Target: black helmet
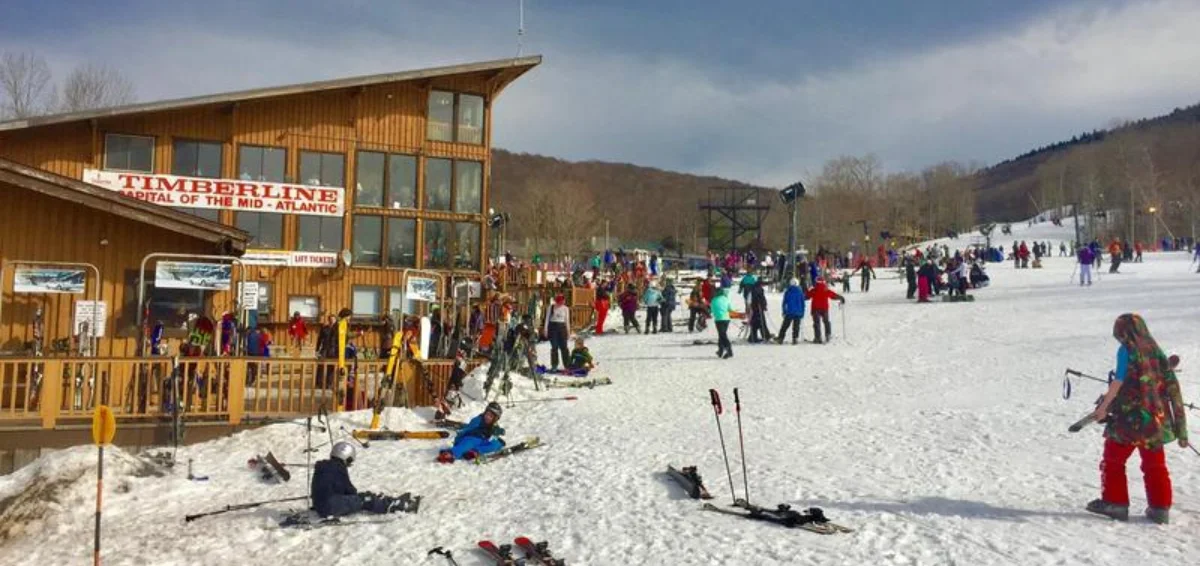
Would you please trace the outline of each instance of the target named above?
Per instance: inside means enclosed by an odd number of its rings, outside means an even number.
[[[490,402],[485,409],[485,413],[492,413],[497,420],[502,416],[503,410],[502,406],[497,402]]]

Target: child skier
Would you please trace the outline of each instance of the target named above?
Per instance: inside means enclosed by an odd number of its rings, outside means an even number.
[[[589,371],[595,367],[593,358],[585,344],[584,338],[576,336],[574,346],[567,366],[568,372],[577,375],[587,375]]]
[[[633,286],[629,285],[623,293],[618,297],[618,303],[622,313],[624,333],[628,334],[631,325],[639,334],[643,333],[636,319],[636,315],[638,308],[638,296]]]
[[[671,279],[667,278],[662,293],[662,305],[660,313],[660,331],[668,333],[673,332],[672,314],[677,306],[677,291]]]
[[[787,289],[784,293],[782,307],[784,319],[775,342],[781,344],[790,325],[792,330],[792,344],[797,344],[802,321],[805,311],[805,295],[796,278],[792,278]]]
[[[829,289],[823,279],[818,279],[809,294],[812,303],[811,308],[814,330],[814,344],[822,344],[822,322],[825,334],[824,342],[828,342],[832,336],[831,325],[829,315],[829,299],[835,298],[844,305],[845,298]]]
[[[1088,511],[1124,521],[1128,519],[1129,498],[1125,472],[1126,462],[1136,448],[1139,452],[1149,507],[1145,511],[1147,517],[1159,524],[1167,524],[1172,503],[1172,488],[1163,447],[1176,439],[1183,449],[1189,446],[1184,405],[1178,381],[1169,361],[1150,334],[1140,315],[1127,313],[1119,316],[1114,324],[1113,335],[1121,345],[1117,352],[1116,369],[1108,390],[1093,414],[1099,422],[1107,421],[1101,473],[1102,497],[1086,504]]]
[[[368,492],[358,492],[349,477],[348,469],[352,464],[356,455],[356,447],[349,442],[341,441],[332,447],[329,459],[319,461],[314,466],[310,493],[314,510],[322,517],[340,517],[363,511],[380,514],[403,511],[406,506],[405,502],[400,499]]]
[[[504,429],[497,424],[504,411],[498,402],[490,402],[484,412],[474,418],[459,430],[455,438],[453,447],[440,452],[437,459],[438,463],[452,463],[458,459],[473,460],[480,455],[491,453],[501,450],[505,445],[504,439],[499,438],[505,434]]]

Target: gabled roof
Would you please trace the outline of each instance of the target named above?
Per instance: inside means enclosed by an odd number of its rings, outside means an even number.
[[[226,248],[225,252],[240,255],[246,248],[251,235],[241,230],[163,206],[124,196],[117,192],[84,182],[0,158],[0,183],[9,184],[98,210],[151,225],[213,243]]]
[[[208,95],[51,115],[0,122],[0,131],[23,129],[32,127],[78,121],[180,109],[217,104],[226,104],[268,98],[390,83],[425,79],[489,71],[496,73],[492,91],[497,91],[541,62],[543,57],[536,55],[524,57],[354,77]]]

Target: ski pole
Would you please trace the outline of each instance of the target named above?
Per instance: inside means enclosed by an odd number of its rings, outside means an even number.
[[[731,498],[735,506],[737,501],[733,485],[732,477],[729,465],[727,453],[723,437],[723,432],[721,427],[719,418],[722,412],[722,408],[718,392],[714,389],[710,389],[710,395],[713,406],[725,465],[731,491]]]
[[[274,503],[303,500],[308,498],[308,495],[295,497],[284,498],[244,504],[232,505],[227,505],[224,509],[185,516],[185,522],[191,522],[199,518],[252,508]]]
[[[740,401],[738,388],[734,388],[733,392],[735,401],[735,411],[737,418],[739,441],[742,462],[744,489],[744,497],[747,504],[750,503],[748,492],[748,478],[745,457],[743,430],[740,414]]]
[[[306,448],[305,452],[306,458],[306,492],[310,496],[307,503],[310,508],[312,507],[311,500],[311,488],[312,484],[311,479],[311,459],[313,451],[312,442],[312,417],[311,415],[306,418]]]
[[[562,397],[558,397],[534,399],[530,399],[510,401],[510,404],[525,403],[530,403],[554,401],[574,401],[579,398],[576,396],[566,396]]]
[[[843,335],[843,340],[849,343],[848,340],[846,325],[846,317],[845,312],[844,303],[839,303],[839,310],[841,314]]]

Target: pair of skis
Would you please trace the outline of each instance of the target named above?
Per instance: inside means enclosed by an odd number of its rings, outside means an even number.
[[[613,383],[610,377],[601,377],[600,378],[578,379],[556,379],[547,384],[547,388],[587,388],[591,389],[597,386],[610,385]]]
[[[478,543],[478,548],[494,561],[497,566],[520,566],[529,565],[552,566],[565,566],[565,559],[554,557],[549,549],[547,541],[536,543],[527,537],[522,537],[515,538],[512,545],[506,544],[499,546],[489,540],[483,540]],[[518,560],[513,554],[514,546],[521,549],[526,556]]]
[[[427,431],[408,431],[368,430],[358,429],[352,431],[352,436],[356,439],[362,441],[377,441],[419,439],[431,440],[444,439],[450,437],[450,432],[445,430]]]
[[[478,465],[487,464],[510,456],[524,451],[544,446],[538,437],[530,437],[525,440],[516,444],[509,445],[499,451],[478,456],[474,459],[474,463]]]
[[[795,528],[819,534],[851,533],[853,529],[830,522],[820,508],[810,508],[803,511],[798,511],[785,504],[781,504],[772,509],[754,505],[749,501],[748,488],[748,478],[745,458],[743,430],[740,415],[740,399],[738,389],[733,390],[738,425],[739,445],[742,457],[743,479],[745,498],[737,498],[735,491],[720,420],[723,410],[719,394],[715,389],[710,389],[710,397],[713,407],[733,502],[732,509],[720,507],[710,503],[705,503],[702,509],[728,515],[771,523],[790,528]]]

